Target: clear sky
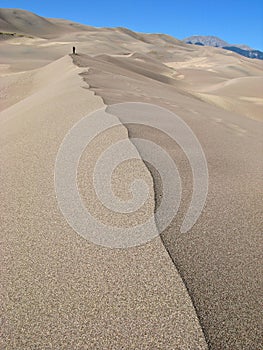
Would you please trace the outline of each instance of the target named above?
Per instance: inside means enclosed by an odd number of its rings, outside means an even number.
[[[263,0],[203,0],[199,1],[189,0],[112,0],[66,0],[62,1],[54,0],[47,0],[43,1],[31,0],[1,0],[0,5],[3,7],[19,8],[31,11],[45,17],[63,18],[94,26],[108,26],[112,27],[121,26],[129,28],[135,31],[157,33],[164,33],[172,35],[180,39],[193,35],[214,35],[234,44],[246,44],[252,47],[263,51]]]

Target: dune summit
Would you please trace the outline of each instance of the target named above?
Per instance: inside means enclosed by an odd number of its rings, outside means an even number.
[[[0,144],[1,214],[1,348],[6,349],[174,349],[213,349],[218,350],[261,349],[262,323],[259,304],[260,296],[262,234],[262,160],[263,62],[246,58],[219,48],[189,45],[168,35],[137,33],[125,28],[96,28],[60,19],[47,19],[19,9],[0,9],[1,55],[0,68],[1,90]],[[57,156],[65,137],[81,119],[97,111],[106,111],[115,126],[93,137],[78,161],[76,180],[82,202],[95,218],[104,224],[125,230],[154,217],[165,193],[159,172],[144,160],[144,144],[135,140],[147,140],[161,147],[177,165],[182,187],[182,196],[178,213],[169,226],[161,233],[157,221],[152,220],[152,229],[158,233],[146,244],[125,249],[114,249],[86,240],[73,229],[60,210],[54,183],[54,175]],[[165,122],[157,115],[145,115],[145,125],[127,124],[122,116],[114,116],[114,104],[125,102],[156,105],[176,114],[190,127],[202,146],[209,172],[209,186],[204,209],[194,226],[184,235],[179,231],[191,199],[194,177],[187,157],[176,142],[160,131]],[[112,191],[123,203],[133,200],[133,181],[143,180],[148,189],[147,200],[134,213],[115,213],[100,201],[104,187],[100,194],[94,190],[94,168],[106,150],[118,143],[129,149],[133,157],[124,161],[110,174]],[[170,122],[165,128],[175,132],[178,124]],[[160,129],[149,127],[153,120],[160,122]],[[74,45],[77,53],[71,54]],[[96,229],[88,227],[96,235]],[[68,188],[64,185],[66,197]]]

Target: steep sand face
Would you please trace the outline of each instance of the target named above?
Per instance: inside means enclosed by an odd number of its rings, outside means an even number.
[[[184,188],[184,197],[178,214],[170,226],[162,234],[163,242],[185,282],[194,304],[209,345],[213,349],[254,349],[260,346],[262,320],[260,316],[258,282],[261,269],[260,262],[262,239],[260,232],[261,219],[259,209],[262,205],[262,175],[263,165],[261,156],[263,127],[261,122],[252,120],[210,105],[197,99],[182,86],[171,81],[177,78],[161,79],[163,73],[167,74],[161,64],[149,74],[146,60],[133,70],[132,57],[115,58],[103,56],[93,58],[85,55],[72,56],[75,63],[80,66],[89,68],[87,72],[82,74],[83,78],[89,85],[91,89],[109,105],[124,101],[152,103],[169,109],[185,120],[195,133],[202,145],[208,162],[209,176],[209,190],[206,206],[196,225],[186,235],[179,234],[183,217],[187,209],[192,191],[192,177],[186,157],[174,142],[157,130],[141,126],[127,125],[130,137],[150,140],[164,148],[175,161],[179,169]],[[155,199],[162,195],[161,185],[156,173],[151,172],[154,180]],[[248,78],[249,83],[260,84],[261,78]],[[175,124],[170,123],[169,130],[177,129]],[[243,80],[237,80],[241,92]],[[150,115],[149,123],[158,116]],[[218,86],[227,86],[227,82]],[[137,147],[143,154],[143,148]]]
[[[55,159],[62,139],[74,123],[87,114],[104,106],[101,99],[85,88],[79,73],[83,71],[74,65],[69,56],[33,72],[30,80],[31,94],[1,113],[1,127],[1,191],[3,198],[1,209],[2,222],[1,272],[3,324],[2,345],[4,349],[53,348],[66,349],[70,348],[93,349],[121,348],[126,349],[207,349],[206,344],[187,290],[159,238],[141,247],[124,250],[109,249],[97,246],[79,236],[68,224],[58,208],[53,183]],[[80,186],[88,207],[95,208],[94,215],[101,219],[102,212],[96,206],[96,198],[91,199],[92,175],[88,176],[86,170],[95,159],[103,143],[101,139],[83,154],[79,172]],[[137,173],[149,183],[151,196],[143,215],[153,214],[154,204],[152,179],[143,161],[136,165]],[[128,139],[127,130],[119,122],[119,127],[104,135],[105,146],[119,139]],[[123,182],[135,167],[125,166],[120,174]],[[119,217],[119,225],[123,224]]]

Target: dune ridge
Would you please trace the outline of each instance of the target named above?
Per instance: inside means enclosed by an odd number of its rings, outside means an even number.
[[[262,336],[262,321],[259,308],[260,292],[258,285],[262,271],[261,263],[262,185],[262,90],[263,62],[244,58],[218,48],[188,45],[166,35],[137,33],[124,28],[95,28],[59,19],[45,19],[25,11],[4,8],[0,13],[0,29],[2,33],[0,71],[1,87],[1,128],[0,151],[1,215],[1,277],[4,314],[2,345],[5,349],[51,348],[115,349],[223,349],[227,350],[256,349],[260,347]],[[188,160],[176,143],[157,130],[125,125],[121,117],[117,127],[95,139],[85,151],[79,162],[78,184],[84,204],[107,224],[131,225],[131,221],[112,218],[108,211],[101,207],[91,187],[91,171],[96,159],[111,142],[134,138],[146,138],[164,148],[178,166],[183,188],[183,198],[177,215],[169,227],[158,237],[144,246],[123,250],[106,249],[83,239],[68,224],[59,209],[54,188],[54,167],[59,146],[70,128],[82,118],[98,109],[109,109],[112,104],[121,102],[145,102],[166,108],[175,113],[187,123],[201,143],[209,168],[209,189],[206,206],[194,227],[185,235],[180,235],[180,227],[191,198],[193,178]],[[131,197],[123,190],[129,188],[131,178],[142,176],[151,189],[146,209],[132,219],[143,220],[155,211],[161,200],[162,191],[157,172],[139,159],[138,163],[124,164],[116,173],[112,184],[118,196],[125,200]],[[77,54],[69,57],[73,46],[77,46]],[[136,147],[135,153],[140,156],[141,149]],[[177,127],[171,122],[171,131]]]
[[[71,57],[67,56],[33,72],[32,80],[35,92],[1,112],[1,154],[0,163],[5,165],[0,180],[5,179],[5,187],[1,189],[6,205],[0,209],[4,217],[3,228],[5,233],[2,237],[3,249],[3,265],[9,268],[1,274],[2,285],[9,298],[4,297],[3,309],[5,314],[2,343],[5,348],[49,347],[51,342],[53,347],[65,349],[77,343],[80,348],[91,347],[95,349],[121,347],[125,349],[148,348],[182,347],[192,349],[207,349],[206,344],[190,299],[180,277],[174,268],[159,238],[145,246],[126,250],[112,250],[94,245],[77,235],[66,222],[58,208],[53,185],[53,173],[56,154],[66,132],[81,118],[94,110],[105,107],[102,100],[84,86],[80,75],[85,69],[73,65]],[[88,190],[86,172],[87,166],[99,150],[96,142],[83,156],[80,164],[79,185],[84,192]],[[127,137],[127,130],[120,123],[120,127],[107,134],[106,141]],[[145,165],[141,163],[139,172],[142,177],[151,178]],[[155,208],[152,200],[148,212]],[[10,199],[14,196],[20,196],[14,201]],[[10,220],[9,220],[16,212],[16,219]],[[123,172],[132,171],[128,166]]]
[[[168,81],[156,79],[157,68],[151,76],[129,68],[131,57],[118,58],[122,63],[104,56],[99,58],[80,54],[72,57],[75,64],[81,67],[87,67],[88,71],[81,74],[91,90],[103,98],[104,103],[110,105],[124,101],[153,103],[173,111],[185,120],[200,138],[210,165],[210,192],[208,196],[209,206],[205,210],[202,218],[186,236],[179,233],[180,226],[190,198],[192,181],[185,157],[174,143],[156,130],[127,125],[129,137],[145,138],[157,143],[166,149],[179,167],[185,188],[185,197],[174,221],[161,235],[163,243],[183,281],[191,299],[209,348],[213,349],[231,349],[252,348],[260,344],[260,318],[256,301],[259,297],[257,287],[257,276],[259,271],[260,239],[258,228],[251,229],[251,219],[255,215],[253,209],[260,202],[256,188],[261,182],[262,163],[257,156],[257,152],[262,134],[262,123],[227,111],[229,107],[225,111],[204,101],[202,96],[196,96],[191,92],[185,91],[184,86],[173,85]],[[155,195],[155,206],[162,193],[157,173],[147,166],[153,178]],[[247,229],[253,237],[250,242],[252,248],[245,252],[247,242],[243,235],[244,215],[246,216]],[[207,231],[207,223],[211,214],[216,227],[215,232],[220,232],[219,236],[212,231]],[[251,253],[256,257],[253,261],[254,270],[244,268],[244,261],[250,261]],[[246,200],[240,195],[240,182],[251,190],[244,193]],[[228,250],[234,251],[242,249],[242,255],[234,254],[229,262]],[[250,206],[240,213],[236,208],[249,202]],[[214,202],[214,196],[218,196],[218,191],[224,196],[222,201]],[[235,171],[242,174],[238,182],[229,180],[236,178]],[[232,238],[228,233],[230,225],[237,238]],[[246,317],[249,322],[245,327],[240,320]],[[244,277],[251,282],[244,289]],[[231,205],[228,200],[229,192],[234,199]],[[220,214],[219,219],[211,213],[220,213],[222,209],[224,214]],[[254,185],[249,184],[246,179],[251,179],[252,173]],[[228,215],[224,209],[224,200],[228,207]],[[228,261],[223,268],[220,263],[224,261]],[[227,280],[224,284],[218,275]],[[236,231],[235,226],[239,226],[240,234]],[[227,177],[222,171],[223,164]],[[233,263],[235,267],[235,275],[233,275]],[[232,219],[232,212],[237,216]],[[236,239],[240,240],[237,248]],[[236,303],[237,294],[240,302]],[[218,310],[219,303],[223,309]],[[224,295],[228,295],[228,299],[224,299]],[[222,219],[227,215],[228,219]],[[209,289],[205,288],[208,283]],[[225,186],[228,190],[224,191]]]
[[[224,50],[220,48],[208,47],[200,47],[187,44],[165,34],[151,34],[137,33],[125,28],[98,28],[87,26],[61,19],[46,19],[26,11],[14,9],[2,9],[0,13],[0,31],[5,32],[12,31],[33,37],[15,37],[0,42],[2,53],[0,70],[5,74],[24,71],[43,66],[71,52],[72,46],[77,44],[77,51],[96,56],[109,60],[118,60],[118,65],[122,65],[122,55],[130,56],[130,64],[129,69],[144,70],[144,74],[150,76],[155,74],[154,69],[160,70],[161,64],[167,67],[158,79],[177,86],[180,91],[211,103],[223,108],[258,120],[262,120],[261,106],[262,92],[263,63],[259,60],[252,60]],[[140,62],[147,56],[146,62],[140,69]],[[245,94],[249,89],[249,97]],[[250,99],[256,95],[258,99]]]

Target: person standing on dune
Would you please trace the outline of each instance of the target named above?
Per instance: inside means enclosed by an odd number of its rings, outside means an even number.
[[[76,49],[74,45],[73,47],[73,54],[77,53],[76,52]]]

